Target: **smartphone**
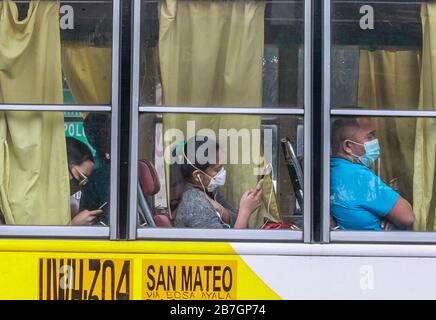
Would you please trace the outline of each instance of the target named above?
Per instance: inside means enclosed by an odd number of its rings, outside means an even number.
[[[104,202],[98,209],[100,210],[104,208],[108,203],[109,202]]]

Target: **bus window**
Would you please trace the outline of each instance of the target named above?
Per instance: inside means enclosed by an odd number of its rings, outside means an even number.
[[[332,226],[342,231],[361,231],[341,236],[334,232],[331,239],[355,239],[371,241],[375,239],[411,239],[405,231],[434,231],[436,194],[434,190],[436,159],[434,155],[435,120],[433,92],[433,56],[430,51],[434,40],[430,35],[433,26],[431,22],[436,8],[433,3],[395,1],[387,2],[331,1],[332,40],[330,53],[331,59],[331,125],[329,134],[325,134],[325,138],[330,137],[331,157],[329,162],[323,164],[330,173],[330,181],[326,181],[325,189],[330,188],[330,210],[323,215],[332,217]],[[381,237],[369,234],[363,231],[402,231],[405,238],[395,238],[395,232],[385,233]]]
[[[107,105],[111,104],[112,66],[112,1],[97,2],[93,1],[67,2],[62,4],[58,1],[43,1],[39,3],[22,1],[17,3],[10,1],[1,3],[2,16],[1,39],[7,39],[8,47],[3,49],[9,51],[0,53],[7,74],[12,76],[0,75],[2,92],[0,102],[7,104],[48,104]],[[50,83],[50,90],[44,90],[46,83]],[[18,11],[18,17],[14,16],[14,11]]]
[[[137,233],[131,222],[130,227],[131,236],[182,237],[220,237],[219,232],[196,233],[191,229],[283,229],[274,233],[277,239],[302,240],[303,214],[305,206],[303,164],[305,151],[306,121],[311,119],[303,117],[305,105],[304,78],[310,74],[305,71],[305,40],[305,1],[260,2],[252,1],[171,1],[141,1],[135,7],[140,10],[140,28],[135,29],[138,41],[135,60],[139,74],[133,92],[137,91],[137,108],[139,137],[133,131],[133,161],[138,160],[138,166],[131,170],[131,179],[138,179],[137,198],[130,196],[130,220],[136,220],[136,226],[141,226]],[[235,239],[244,231],[223,236]],[[258,239],[259,231],[245,236]],[[190,233],[180,233],[184,229]]]
[[[210,229],[272,229],[279,228],[300,231],[303,227],[303,210],[302,201],[304,143],[303,138],[303,118],[294,116],[219,115],[179,114],[165,113],[167,114],[141,114],[140,121],[138,179],[138,222],[143,227],[164,227]]]
[[[417,126],[424,124],[426,119],[418,118],[378,118],[362,116],[350,116],[346,117],[332,117],[331,142],[332,155],[330,165],[331,214],[338,227],[342,230],[370,230],[374,231],[391,230],[405,230],[420,229],[419,216],[411,207],[418,208],[422,199],[422,185],[416,180],[422,169],[418,158],[414,157]]]
[[[331,102],[332,108],[351,108],[355,106],[365,109],[389,109],[393,110],[416,109],[434,109],[431,105],[419,105],[420,61],[423,45],[422,21],[421,14],[427,5],[421,6],[419,2],[390,1],[389,3],[380,3],[368,1],[364,3],[357,1],[332,1],[332,37],[331,60],[332,64],[331,79]]]
[[[303,108],[304,12],[304,1],[278,1],[272,2],[242,1],[151,1],[142,1],[141,16],[142,31],[141,40],[140,104],[154,106],[160,105],[175,106],[220,107],[284,107]]]
[[[111,204],[110,194],[113,173],[111,155],[112,141],[117,141],[112,136],[112,120],[118,105],[112,106],[112,87],[118,87],[117,79],[112,79],[113,17],[113,1],[107,1],[0,1],[0,37],[6,45],[0,47],[0,219],[0,234],[12,234],[8,231],[30,226],[108,226]],[[67,236],[71,235],[108,236],[108,228],[98,228],[105,231],[64,231],[71,228],[22,228],[22,235],[38,234]]]

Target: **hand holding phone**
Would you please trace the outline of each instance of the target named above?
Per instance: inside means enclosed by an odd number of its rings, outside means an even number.
[[[97,209],[101,210],[109,203],[107,202],[105,202]]]

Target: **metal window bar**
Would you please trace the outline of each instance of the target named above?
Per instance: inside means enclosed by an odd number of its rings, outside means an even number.
[[[129,203],[128,208],[128,240],[136,240],[137,226],[138,226],[137,219],[138,197],[138,149],[139,145],[138,141],[139,123],[139,100],[140,56],[140,46],[141,18],[141,1],[134,1],[133,8],[133,26],[132,49],[132,64],[131,81],[132,91],[130,123],[130,143],[129,182],[128,199]]]
[[[304,180],[303,191],[304,195],[303,218],[303,239],[305,243],[310,243],[312,236],[312,155],[312,114],[313,110],[312,99],[312,22],[312,0],[305,0],[304,17],[304,87],[304,161]]]
[[[147,226],[152,227],[156,227],[156,225],[153,219],[153,215],[152,210],[149,205],[144,195],[140,186],[139,181],[138,183],[138,188],[137,186],[138,194],[138,211],[140,212],[139,217],[140,215],[140,221],[143,225],[145,223]]]
[[[188,106],[184,107],[162,106],[143,106],[139,107],[139,113],[190,113],[213,114],[263,114],[286,115],[304,115],[305,113],[304,109],[300,108],[262,108],[228,107],[192,107]]]
[[[109,227],[77,226],[30,226],[8,225],[2,225],[0,228],[0,235],[3,239],[4,237],[19,238],[51,238],[49,239],[58,238],[80,238],[84,239],[88,238],[103,238],[107,239],[109,236]]]
[[[119,98],[120,90],[120,48],[121,44],[120,37],[121,23],[120,23],[122,11],[121,10],[121,0],[113,0],[113,27],[112,31],[113,35],[112,46],[112,91],[111,128],[111,161],[110,184],[110,215],[109,219],[110,239],[114,240],[118,239],[118,221],[119,185],[118,181],[119,177],[119,169],[118,165],[119,161],[119,138],[120,116],[119,118],[120,102]]]
[[[89,106],[85,105],[32,105],[10,104],[0,104],[0,111],[44,111],[67,112],[109,112],[112,110],[111,106],[105,105],[98,106],[98,105]]]
[[[331,115],[336,116],[346,116],[350,115],[357,116],[382,117],[436,117],[436,111],[426,110],[397,110],[375,109],[340,109],[336,108],[331,110]]]
[[[331,231],[330,239],[332,243],[397,243],[409,244],[430,243],[436,243],[436,234],[433,232],[424,232],[402,231],[391,231],[387,232],[379,231]]]
[[[364,4],[387,4],[406,5],[419,5],[424,4],[431,3],[431,1],[400,1],[391,1],[365,0],[356,1],[338,0],[331,1],[335,4],[341,3],[346,4],[359,4],[357,3]]]
[[[59,2],[62,4],[69,4],[73,3],[80,4],[112,4],[113,1],[111,0],[60,0]],[[34,0],[14,0],[15,3],[28,3],[30,2]],[[45,1],[52,1],[50,0],[42,0]],[[114,0],[116,1],[118,0]]]
[[[164,240],[197,241],[201,240],[218,241],[245,241],[249,240],[259,242],[303,242],[303,231],[275,230],[222,229],[223,230],[211,229],[195,229],[155,228],[142,228],[137,230],[137,235],[139,239],[156,240]]]
[[[322,218],[321,243],[328,243],[330,240],[330,176],[330,111],[331,96],[330,98],[331,90],[331,38],[331,0],[324,0],[323,3],[323,79],[323,103],[322,107],[323,119],[323,130],[322,128],[323,136],[322,175]]]

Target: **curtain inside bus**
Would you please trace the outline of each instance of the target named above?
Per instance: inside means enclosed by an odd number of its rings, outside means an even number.
[[[159,5],[159,55],[163,94],[163,104],[173,106],[209,106],[260,107],[262,103],[262,62],[264,47],[264,19],[265,3],[252,1],[186,1],[166,0]],[[195,130],[201,136],[201,129],[212,129],[219,141],[218,129],[246,129],[251,134],[253,129],[260,129],[261,121],[260,116],[210,115],[205,116],[181,114],[174,115],[164,114],[164,132],[170,129],[180,129],[185,135],[185,141],[189,140],[186,126],[188,121],[195,121]],[[253,174],[254,165],[250,159],[250,164],[227,164],[228,179],[222,193],[234,207],[238,207],[240,198],[244,192],[256,185],[258,177]],[[249,227],[253,228],[263,225],[264,212],[259,212],[251,217]],[[274,197],[270,207],[271,214],[278,220],[277,205]],[[170,173],[167,165],[166,172],[168,193],[170,185]],[[238,149],[239,163],[243,156],[241,143]],[[264,188],[267,198],[270,191]]]
[[[4,215],[7,224],[40,225],[67,225],[70,221],[69,182],[63,118],[63,112],[12,112],[0,111],[0,208]],[[0,103],[39,104],[63,104],[60,47],[59,18],[59,1],[30,1],[27,17],[19,21],[17,5],[12,1],[0,1]]]
[[[436,119],[432,118],[419,118],[417,122],[415,147],[414,190],[414,210],[416,217],[414,229],[422,231],[434,231],[436,228],[436,182]],[[423,34],[422,68],[419,105],[420,109],[432,110],[436,110],[436,35],[436,4],[422,4],[421,11]]]
[[[68,84],[77,103],[87,105],[99,105],[97,104],[108,105],[111,103],[112,69],[108,66],[111,66],[112,50],[110,47],[96,47],[88,43],[73,43],[69,42],[62,45],[62,68]]]
[[[419,61],[420,52],[416,50],[399,51],[379,50],[374,51],[360,50],[358,89],[358,106],[366,108],[382,109],[387,108],[408,109],[418,105],[419,93],[419,76],[420,70]],[[375,118],[374,122],[382,150],[380,162],[381,166],[380,174],[383,180],[387,182],[394,178],[399,178],[399,193],[406,199],[411,202],[413,197],[413,174],[415,131],[416,119],[410,118]]]

